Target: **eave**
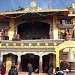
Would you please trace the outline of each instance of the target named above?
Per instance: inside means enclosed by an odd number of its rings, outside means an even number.
[[[75,14],[68,14],[69,17],[75,17]]]
[[[59,12],[64,11],[68,11],[68,9],[49,9],[47,10],[37,10],[31,11],[33,10],[25,11],[16,11],[4,12],[0,12],[0,15],[5,15],[18,14],[22,14],[29,13],[33,13],[46,12]]]

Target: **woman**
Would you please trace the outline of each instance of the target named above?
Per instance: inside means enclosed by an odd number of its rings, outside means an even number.
[[[1,67],[1,75],[4,75],[6,71],[6,67],[4,63],[3,63]]]

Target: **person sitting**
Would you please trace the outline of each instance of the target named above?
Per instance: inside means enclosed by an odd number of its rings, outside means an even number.
[[[37,68],[34,72],[34,73],[38,73],[39,75],[39,70]]]
[[[64,72],[63,71],[58,68],[60,67],[57,67],[56,70],[55,75],[64,75]]]

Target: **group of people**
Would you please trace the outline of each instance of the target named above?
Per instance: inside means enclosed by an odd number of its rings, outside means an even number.
[[[56,73],[52,74],[52,68],[49,68],[48,73],[48,75],[67,75],[67,72],[65,71],[60,70],[59,67],[57,67],[55,72]]]
[[[57,67],[56,70],[55,75],[67,75],[66,70],[65,72],[59,69],[59,67]]]
[[[16,67],[15,66],[11,66],[10,71],[9,69],[8,75],[18,75],[18,72]]]
[[[18,71],[15,65],[16,64],[12,64],[10,69],[8,73],[8,75],[18,75]],[[60,67],[57,67],[54,75],[67,75],[66,72],[63,71],[58,68]],[[6,71],[6,67],[4,63],[1,65],[0,71],[1,69],[1,75],[5,75]],[[28,63],[28,75],[32,75],[33,69],[32,64],[30,63]],[[48,75],[52,75],[52,68],[50,66],[48,70]],[[38,71],[38,69],[37,69],[33,72],[37,73]]]
[[[10,71],[9,69],[8,75],[18,75],[18,71],[16,67],[14,66],[16,65],[12,65]],[[67,73],[59,69],[59,67],[57,67],[55,72],[54,75],[67,75]],[[33,69],[32,64],[30,63],[28,63],[28,75],[32,75]],[[50,66],[48,70],[48,75],[52,75],[53,70],[52,69]],[[38,69],[37,69],[33,72],[38,73]]]
[[[18,71],[16,66],[13,62],[9,71],[8,70],[8,75],[18,75]],[[4,62],[1,64],[0,65],[0,75],[5,75],[6,71],[6,66]]]

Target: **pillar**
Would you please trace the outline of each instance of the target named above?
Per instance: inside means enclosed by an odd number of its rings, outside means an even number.
[[[43,72],[42,61],[42,56],[40,54],[39,63],[39,72],[42,73]]]
[[[75,38],[75,26],[74,27],[72,30],[72,39]],[[75,20],[75,18],[72,18],[71,23],[75,25]]]
[[[0,65],[2,63],[3,59],[1,58],[3,58],[0,50]],[[1,48],[1,44],[0,42],[0,46]]]
[[[11,20],[10,18],[9,26],[10,28],[8,33],[9,39],[9,40],[13,40],[12,39],[14,36],[14,24],[15,20],[12,18]]]
[[[21,57],[20,53],[18,53],[18,57],[17,64],[18,62],[17,67],[18,71],[21,71]]]
[[[56,65],[55,61],[56,62],[55,58],[56,59],[54,54],[53,59],[53,73],[55,73],[55,63]]]
[[[59,62],[60,59],[59,54],[59,50],[60,49],[56,48],[56,67],[60,67],[60,60]]]
[[[18,64],[20,64],[21,60],[21,56],[19,54],[18,56]]]
[[[0,53],[0,64],[2,64],[3,60],[3,56],[1,51]]]
[[[54,39],[58,39],[58,28],[57,27],[58,19],[56,15],[54,15],[53,18],[53,37]]]

